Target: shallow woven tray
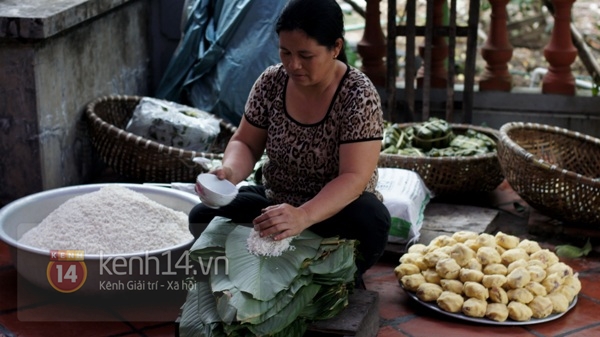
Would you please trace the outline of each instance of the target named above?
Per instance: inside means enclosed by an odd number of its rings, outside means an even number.
[[[600,178],[600,140],[580,133],[557,127],[533,123],[514,123],[504,124],[500,129],[500,140],[498,154],[501,166],[507,181],[519,196],[531,206],[542,213],[564,222],[582,225],[596,226],[600,225],[600,181],[594,179]]]
[[[402,168],[417,172],[421,177],[426,185],[435,196],[447,194],[478,192],[487,192],[493,190],[504,180],[496,153],[489,153],[484,155],[453,157],[429,157],[397,155],[381,153],[379,157],[378,167]],[[455,134],[463,134],[469,129],[485,134],[495,140],[499,139],[497,130],[489,128],[465,124],[450,124]],[[403,128],[416,124],[408,123],[399,125]]]
[[[142,97],[136,96],[105,96],[96,99],[87,106],[86,115],[92,144],[104,162],[119,174],[143,182],[193,182],[198,174],[205,172],[202,166],[192,161],[193,157],[202,157],[210,159],[221,159],[226,145],[236,128],[232,125],[220,120],[221,131],[215,143],[209,152],[203,152],[189,151],[161,144],[125,131],[126,126]]]

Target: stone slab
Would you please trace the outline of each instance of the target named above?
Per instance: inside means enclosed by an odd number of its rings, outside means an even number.
[[[109,11],[125,3],[136,0],[48,0],[44,1],[34,0],[4,0],[0,2],[0,39],[4,38],[43,39],[57,34],[63,31]]]
[[[349,295],[349,304],[339,315],[330,319],[313,323],[307,330],[304,337],[375,337],[379,330],[379,294],[374,291],[355,289],[353,294]],[[181,316],[178,316],[175,322],[177,327],[175,333],[175,337],[179,336],[179,325]]]
[[[499,211],[495,209],[466,205],[439,203],[429,203],[424,212],[424,218],[420,234],[419,242],[427,244],[434,238],[440,235],[445,234],[450,235],[455,232],[465,230],[473,231],[479,233],[483,233],[486,229],[498,215]],[[398,254],[404,253],[407,245],[390,243],[386,246],[386,251]]]
[[[332,337],[336,336],[375,337],[379,329],[379,296],[377,292],[366,290],[356,289],[349,297],[349,305],[338,315],[330,319],[313,323],[305,333],[305,337]]]
[[[450,235],[458,231],[467,230],[482,233],[499,213],[499,210],[467,205],[459,205],[430,203],[425,210],[423,225],[419,242],[427,244],[435,237],[444,234]]]
[[[88,103],[100,96],[111,94],[146,95],[148,91],[149,65],[149,48],[148,37],[148,1],[128,1],[127,3],[95,17],[73,28],[46,39],[13,39],[0,37],[0,152],[3,156],[0,165],[0,206],[27,195],[44,190],[84,183],[102,167],[90,143],[86,122],[83,114]],[[11,3],[16,0],[0,0],[0,6]],[[33,0],[27,0],[22,3],[32,6]],[[0,21],[0,30],[8,28]],[[95,0],[90,0],[88,4],[102,2]],[[103,12],[97,8],[94,13]]]

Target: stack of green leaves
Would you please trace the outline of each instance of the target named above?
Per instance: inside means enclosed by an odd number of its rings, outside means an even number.
[[[415,124],[412,128],[413,140],[414,146],[428,152],[433,148],[443,148],[448,147],[450,141],[454,135],[452,131],[452,127],[445,120],[432,117],[429,120],[424,122]]]
[[[480,155],[496,152],[496,141],[489,136],[473,129],[468,129],[462,134],[455,134],[452,129],[452,126],[442,119],[431,117],[428,121],[416,124],[412,126],[404,127],[396,123],[386,125],[382,142],[381,152],[385,154],[394,154],[406,156],[431,157],[447,157],[470,156]]]
[[[202,267],[201,272],[210,275],[203,280],[197,279],[189,291],[182,309],[179,330],[180,337],[195,336],[283,336],[288,337],[303,336],[310,322],[331,318],[347,307],[349,292],[353,287],[355,270],[355,241],[336,238],[323,238],[309,231],[304,231],[292,241],[294,249],[284,252],[281,256],[273,257],[256,256],[248,252],[246,242],[252,228],[238,225],[225,218],[218,217],[213,220],[191,248],[190,255]]]

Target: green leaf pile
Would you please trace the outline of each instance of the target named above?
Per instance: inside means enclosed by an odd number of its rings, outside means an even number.
[[[446,157],[473,156],[496,152],[497,143],[489,136],[483,133],[470,128],[463,132],[465,134],[456,134],[449,123],[442,119],[432,117],[427,121],[407,126],[395,123],[387,123],[384,132],[382,143],[381,152],[385,154],[394,154],[407,156],[430,157]]]
[[[246,242],[252,228],[238,225],[226,218],[218,217],[213,220],[191,248],[190,256],[200,264],[199,273],[209,276],[202,280],[198,278],[188,292],[186,300],[182,308],[179,330],[180,337],[195,336],[277,336],[286,337],[303,336],[310,322],[330,318],[336,315],[347,306],[349,293],[353,286],[355,271],[355,241],[335,238],[323,238],[306,230],[292,241],[293,249],[277,257],[262,257],[248,253]]]

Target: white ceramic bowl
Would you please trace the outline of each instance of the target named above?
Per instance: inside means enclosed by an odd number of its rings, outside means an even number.
[[[185,270],[185,259],[194,239],[179,245],[151,251],[127,254],[110,254],[102,255],[84,254],[84,261],[88,276],[82,286],[70,294],[85,295],[103,295],[110,296],[127,292],[132,293],[130,286],[146,285],[145,290],[153,290],[148,288],[150,283],[157,284],[159,290],[165,290],[168,286],[168,282],[180,282],[190,273],[190,269]],[[47,273],[50,260],[50,251],[22,244],[18,241],[23,233],[38,224],[53,211],[67,200],[80,195],[94,192],[109,184],[89,184],[53,189],[30,195],[14,201],[0,209],[0,239],[8,244],[13,263],[20,275],[32,284],[51,291],[56,291],[50,282]],[[118,184],[143,194],[150,199],[170,208],[187,214],[199,202],[193,194],[173,189],[139,184]],[[189,266],[195,262],[189,259]],[[107,289],[107,285],[111,285],[113,289]]]
[[[227,180],[220,180],[215,174],[205,173],[197,176],[196,182],[198,195],[202,203],[211,208],[218,208],[227,205],[234,199],[238,192],[237,187]]]

